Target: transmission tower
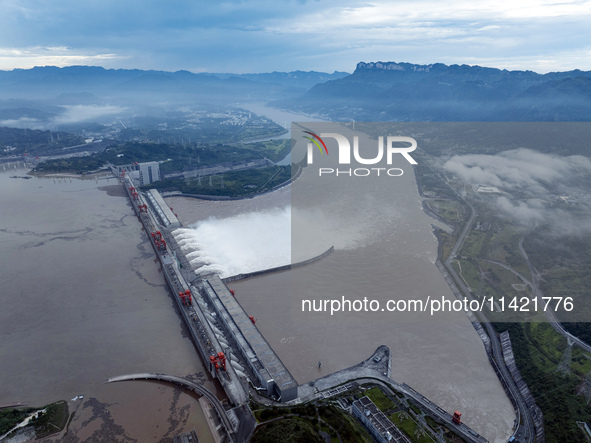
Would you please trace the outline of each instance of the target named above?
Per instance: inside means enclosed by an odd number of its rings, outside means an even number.
[[[579,395],[584,395],[586,400],[586,403],[589,404],[591,400],[591,371],[589,372],[588,372],[583,383],[580,387],[577,393]]]
[[[426,422],[424,414],[421,414],[416,416],[416,417],[418,421],[417,431],[418,431],[420,427],[422,431],[421,435],[429,435],[427,431],[430,427]],[[438,433],[435,437],[437,443],[446,443],[446,441],[442,434],[443,433]],[[437,431],[433,429],[431,429],[435,432]]]
[[[414,436],[417,437],[417,440],[421,438],[422,437],[427,435],[425,425],[426,427],[426,424],[424,418],[420,415],[415,416],[415,417],[418,421],[417,420],[417,425],[415,429]]]
[[[571,372],[572,354],[572,347],[574,343],[567,337],[567,347],[556,369],[556,371],[561,373],[563,376],[568,374]]]

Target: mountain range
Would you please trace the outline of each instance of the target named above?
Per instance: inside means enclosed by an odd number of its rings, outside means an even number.
[[[35,118],[59,113],[62,106],[82,104],[154,106],[158,105],[179,106],[198,103],[225,104],[249,101],[268,102],[273,106],[333,120],[380,121],[591,121],[591,71],[578,70],[541,74],[531,71],[512,71],[477,66],[436,64],[423,65],[393,62],[359,62],[352,74],[343,72],[325,73],[313,71],[278,72],[255,74],[204,73],[153,71],[130,69],[107,69],[92,66],[46,67],[0,71],[0,120]]]
[[[27,69],[15,69],[11,71],[0,71],[0,99],[45,99],[55,97],[64,93],[89,93],[103,97],[134,98],[148,96],[153,99],[179,101],[195,99],[205,100],[211,103],[253,99],[260,101],[284,97],[301,95],[314,85],[326,81],[340,78],[349,74],[337,72],[331,74],[316,72],[302,72],[254,74],[215,74],[180,71],[173,72],[131,69],[107,69],[91,66],[73,66],[61,68],[50,66]]]
[[[591,71],[578,70],[540,74],[530,71],[512,71],[477,66],[436,64],[426,65],[390,62],[360,62],[353,74],[316,85],[300,97],[273,101],[274,106],[322,116],[335,120],[381,121],[591,121]]]

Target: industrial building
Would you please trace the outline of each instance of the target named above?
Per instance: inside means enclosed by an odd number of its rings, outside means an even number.
[[[298,383],[274,351],[255,325],[256,320],[252,316],[248,316],[242,307],[217,274],[206,277],[203,284],[204,293],[208,298],[220,321],[227,338],[231,340],[234,349],[240,353],[243,361],[247,364],[250,371],[256,378],[253,382],[264,388],[268,395],[283,403],[296,399],[298,395]]]
[[[168,229],[175,229],[181,226],[180,222],[177,217],[166,203],[160,194],[157,189],[151,189],[145,194],[151,206],[158,216],[160,223],[161,221],[162,226]]]
[[[117,171],[117,175],[121,175],[124,170],[132,180],[136,186],[140,186],[147,185],[162,179],[158,162],[145,162],[141,163],[134,163],[126,165],[113,166]]]

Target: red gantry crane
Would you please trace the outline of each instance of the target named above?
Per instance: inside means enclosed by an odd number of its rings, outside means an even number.
[[[216,371],[219,371],[221,367],[225,372],[226,370],[226,358],[223,352],[219,352],[215,355],[210,356],[210,363],[215,367]]]
[[[179,292],[179,297],[182,299],[183,305],[188,306],[190,306],[192,301],[192,298],[191,291],[187,289],[185,292]]]
[[[138,199],[139,195],[135,187],[131,186],[129,189],[134,200],[134,201]]]
[[[167,247],[166,242],[162,237],[162,235],[160,231],[155,231],[157,232],[152,232],[151,234],[154,240],[155,244],[158,249],[162,251],[166,251]]]

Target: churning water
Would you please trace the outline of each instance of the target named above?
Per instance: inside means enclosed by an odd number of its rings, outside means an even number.
[[[291,213],[289,205],[260,212],[250,212],[223,219],[212,217],[184,228],[172,232],[197,274],[203,275],[211,273],[216,273],[224,277],[266,269],[289,264],[291,259],[291,244],[290,239]]]

